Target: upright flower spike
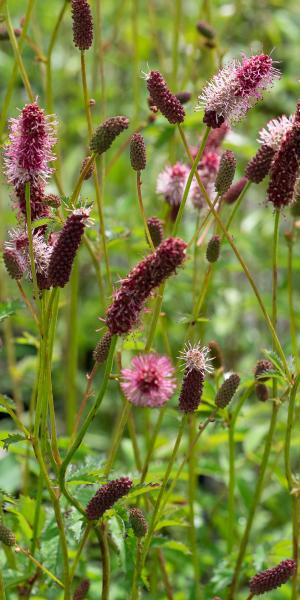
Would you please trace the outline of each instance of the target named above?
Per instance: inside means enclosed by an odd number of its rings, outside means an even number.
[[[74,45],[82,51],[87,50],[91,47],[93,40],[93,23],[90,5],[87,0],[72,0],[71,4],[73,27],[73,37]]]
[[[141,538],[145,536],[147,532],[148,528],[147,522],[143,513],[139,508],[130,508],[129,513],[129,521],[134,533],[136,537]]]
[[[15,545],[16,543],[16,538],[14,533],[2,523],[0,523],[0,541],[5,545],[11,547]]]
[[[97,344],[93,353],[94,360],[99,364],[103,364],[106,360],[108,356],[111,344],[111,336],[110,332],[106,332],[104,335]]]
[[[244,56],[242,61],[233,61],[219,71],[207,85],[199,97],[199,105],[196,110],[204,110],[204,116],[203,120],[209,127],[216,128],[220,127],[224,122],[230,123],[235,122],[243,118],[249,109],[257,100],[261,99],[262,91],[271,85],[275,79],[278,79],[280,75],[278,70],[273,66],[273,62],[270,56],[262,54],[249,57]]]
[[[131,368],[121,370],[122,377],[121,388],[128,401],[137,406],[156,408],[163,406],[169,399],[172,395],[176,387],[176,383],[174,377],[174,369],[169,359],[165,356],[161,356],[157,354],[152,353],[137,356],[132,359]]]
[[[182,353],[182,357],[185,364],[185,369],[179,400],[179,409],[186,414],[195,412],[200,404],[206,372],[212,372],[212,368],[209,364],[209,360],[207,357],[210,350],[206,347],[201,347],[199,343],[194,346],[188,345]]]
[[[69,280],[74,259],[83,235],[86,221],[89,215],[89,211],[85,209],[76,209],[67,219],[61,232],[53,248],[50,259],[48,270],[48,279],[51,287],[64,287]]]
[[[261,145],[254,157],[249,162],[246,168],[245,175],[251,181],[257,184],[261,182],[266,177],[270,170],[274,156],[278,150],[285,134],[291,129],[294,120],[294,116],[289,117],[289,118],[284,115],[282,117],[269,121],[266,126],[260,131],[258,140]]]
[[[130,142],[130,160],[132,168],[136,171],[140,171],[146,169],[146,149],[145,142],[143,137],[140,133],[136,133],[132,135]]]
[[[106,317],[106,323],[110,331],[111,335],[121,335],[129,333],[138,323],[139,316],[143,308],[145,302],[150,295],[152,291],[162,283],[170,276],[175,273],[177,268],[182,265],[184,261],[187,244],[179,238],[170,237],[162,242],[153,253],[149,255],[139,263],[134,268],[122,282],[120,287],[115,294],[113,301],[108,309]]]
[[[127,477],[121,477],[120,479],[113,480],[102,486],[90,500],[86,508],[86,515],[89,520],[97,520],[119,500],[119,499],[128,494],[133,484],[132,480]]]
[[[206,253],[206,258],[209,263],[214,263],[218,260],[220,253],[220,236],[216,235],[215,235],[210,238],[210,239],[207,246]]]
[[[283,138],[282,142],[272,164],[270,172],[270,179],[267,194],[267,200],[272,203],[275,209],[279,209],[290,204],[293,200],[300,168],[300,102],[298,102],[294,122],[292,126],[287,132]]]
[[[234,177],[236,166],[236,160],[233,152],[227,149],[222,155],[215,183],[215,188],[218,193],[222,195],[228,191],[232,183]]]
[[[179,207],[189,174],[189,169],[185,164],[178,162],[173,165],[166,167],[158,176],[157,180],[156,191],[158,194],[162,194],[166,202],[172,207]]]
[[[164,79],[158,71],[151,71],[146,77],[148,91],[152,100],[155,105],[171,124],[176,124],[184,122],[185,112],[181,103],[175,95],[170,92]]]
[[[122,132],[128,128],[129,123],[129,119],[124,116],[116,116],[107,119],[98,127],[94,133],[91,138],[90,144],[90,148],[91,152],[95,152],[96,154],[100,155],[105,152],[109,149],[112,143]]]
[[[159,246],[163,239],[163,233],[164,235],[162,222],[159,218],[155,217],[149,217],[147,220],[147,224],[148,228],[151,238],[153,244],[155,248]]]
[[[218,408],[224,408],[228,406],[237,390],[240,383],[240,379],[239,374],[233,373],[225,380],[221,386],[218,391],[215,399],[215,403]]]
[[[88,597],[87,596],[90,587],[90,583],[88,579],[85,579],[80,582],[73,595],[73,600],[83,600]]]
[[[290,559],[286,559],[274,567],[261,572],[257,574],[250,580],[249,587],[251,594],[257,596],[261,595],[267,592],[271,591],[280,587],[285,583],[292,577],[294,573],[296,568],[296,564],[294,560]]]

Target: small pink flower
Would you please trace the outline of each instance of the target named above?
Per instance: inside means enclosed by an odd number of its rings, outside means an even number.
[[[262,91],[271,85],[275,79],[278,79],[280,75],[279,71],[273,66],[273,62],[270,56],[263,54],[249,57],[244,56],[242,61],[233,61],[219,71],[207,85],[199,97],[199,105],[196,110],[204,110],[204,117],[203,121],[209,126],[213,128],[219,128],[225,122],[229,123],[237,121],[244,117],[251,106],[262,97]]]
[[[131,362],[132,367],[129,369],[122,369],[122,375],[123,379],[121,385],[123,391],[127,399],[132,403],[137,406],[156,408],[163,406],[172,395],[176,387],[174,376],[174,369],[170,361],[167,357],[152,353],[153,354],[140,355],[133,358]]]
[[[176,164],[167,167],[158,175],[156,190],[158,194],[162,194],[167,202],[173,207],[180,205],[189,173],[189,169],[184,163],[177,162]]]

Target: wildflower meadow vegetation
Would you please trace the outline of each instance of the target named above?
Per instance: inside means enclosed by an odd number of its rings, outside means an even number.
[[[299,431],[300,357],[299,349],[300,110],[299,5],[295,1],[217,0],[159,2],[91,0],[0,0],[1,272],[0,305],[0,599],[72,600],[250,600],[261,595],[275,600],[300,598],[299,540],[300,514]]]

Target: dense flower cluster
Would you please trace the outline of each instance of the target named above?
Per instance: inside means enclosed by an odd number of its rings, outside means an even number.
[[[121,387],[126,397],[129,401],[137,406],[146,406],[151,408],[155,408],[163,406],[171,396],[176,386],[174,378],[174,370],[169,359],[165,356],[161,356],[157,354],[152,353],[137,356],[132,359],[131,368],[122,370],[122,380]]]
[[[148,528],[147,522],[143,513],[139,508],[131,508],[129,512],[129,518],[130,524],[136,537],[140,538],[145,536],[147,532]]]
[[[113,480],[102,486],[90,500],[86,508],[86,514],[88,519],[93,520],[97,520],[119,500],[119,499],[128,494],[132,485],[132,480],[127,477],[122,477],[118,479]]]
[[[129,119],[124,116],[116,116],[107,119],[96,129],[91,138],[90,145],[90,150],[95,153],[99,155],[107,151],[110,147],[112,143],[122,132],[128,128],[129,123]]]
[[[175,95],[171,93],[167,86],[165,81],[162,76],[158,71],[151,71],[146,77],[148,90],[153,103],[167,119],[172,124],[184,122],[185,112],[179,99]]]
[[[209,363],[210,359],[208,357],[209,349],[198,344],[192,346],[189,343],[183,352],[182,356],[185,366],[184,375],[179,400],[179,409],[185,413],[191,413],[196,411],[201,401],[202,394],[205,377],[205,373],[213,370]]]
[[[145,302],[153,290],[161,284],[167,278],[174,273],[179,266],[181,266],[185,258],[186,243],[179,238],[170,237],[162,242],[155,251],[143,260],[130,272],[126,278],[122,280],[119,290],[116,292],[112,303],[108,309],[106,317],[106,323],[112,335],[116,334],[118,335],[127,334],[137,325],[139,317]]]
[[[89,4],[87,0],[72,0],[71,9],[72,7],[73,33],[73,37],[74,45],[82,51],[87,50],[91,47],[93,40],[93,23],[91,9]]]
[[[130,142],[130,159],[132,168],[136,171],[140,171],[146,169],[146,149],[145,142],[143,137],[140,133],[136,133],[132,135]]]
[[[88,579],[85,579],[80,582],[73,595],[73,600],[84,600],[87,596],[90,587],[90,583]]]
[[[274,67],[271,57],[264,54],[249,57],[244,56],[241,62],[237,61],[232,62],[220,70],[207,85],[199,97],[199,105],[195,110],[204,110],[204,116],[203,121],[209,126],[213,128],[218,128],[225,122],[229,123],[237,121],[244,117],[246,113],[256,100],[261,99],[261,94],[263,90],[271,85],[275,79],[279,78],[279,71]]]
[[[155,248],[162,242],[164,233],[163,230],[163,226],[162,222],[159,218],[155,217],[149,217],[147,220],[147,224],[148,228],[151,238],[153,244]]]
[[[225,408],[231,401],[240,383],[240,379],[239,374],[233,373],[225,380],[219,389],[216,396],[215,402],[217,407],[221,408]]]
[[[274,567],[261,572],[255,575],[250,581],[249,586],[250,592],[254,595],[261,595],[269,591],[271,591],[279,587],[285,583],[291,578],[294,573],[296,568],[296,564],[294,560],[290,559],[286,559]]]

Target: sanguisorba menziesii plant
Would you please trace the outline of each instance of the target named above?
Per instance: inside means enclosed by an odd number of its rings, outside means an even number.
[[[299,378],[298,336],[293,287],[293,246],[299,225],[300,121],[298,102],[292,115],[270,115],[258,136],[258,149],[246,164],[232,131],[280,76],[275,60],[266,52],[226,61],[199,91],[199,101],[193,114],[191,91],[180,88],[178,74],[179,39],[174,35],[171,72],[162,73],[155,65],[142,77],[139,44],[139,11],[133,6],[131,18],[133,51],[123,60],[134,67],[134,107],[126,76],[118,93],[117,111],[113,108],[109,69],[115,79],[116,61],[104,60],[115,43],[116,29],[110,42],[100,4],[74,0],[64,2],[53,26],[46,57],[39,45],[39,34],[27,32],[38,16],[29,0],[21,30],[13,28],[7,2],[1,3],[4,17],[0,38],[15,60],[2,113],[5,234],[1,243],[5,284],[0,300],[7,371],[0,399],[1,414],[8,431],[2,436],[4,451],[17,469],[19,482],[11,484],[9,472],[0,483],[0,599],[26,597],[77,599],[194,598],[253,598],[287,584],[292,600],[298,599],[299,483],[294,473],[292,452]],[[252,212],[256,196],[261,198],[260,209],[264,222],[274,222],[271,248],[263,248],[268,261],[261,265],[262,274],[252,271],[256,240],[244,242],[243,215]],[[76,68],[80,74],[66,120],[47,112],[61,102],[65,89],[56,89],[57,48],[67,43],[74,76]],[[263,495],[273,472],[282,487],[280,504],[286,507],[283,547],[277,548],[282,532],[263,534],[268,504]],[[237,328],[227,310],[234,295],[223,276],[250,295],[242,310],[248,315]],[[195,27],[204,49],[223,62],[216,30],[202,19]],[[286,299],[278,265],[282,243],[280,216],[284,212],[285,224],[292,205],[291,229],[285,236],[288,251]],[[42,69],[31,69],[23,44],[37,53]],[[18,115],[4,123],[17,95]],[[238,353],[250,344],[252,354],[239,362]],[[80,136],[74,133],[75,111],[80,121]],[[248,590],[246,583],[259,564],[266,569],[251,577]],[[175,5],[178,31],[181,2]],[[230,232],[241,214],[240,228]],[[281,456],[272,467],[273,451]],[[21,302],[8,301],[18,292]],[[151,27],[156,18],[151,7]],[[232,277],[238,264],[238,280]],[[192,72],[187,64],[187,83]]]

